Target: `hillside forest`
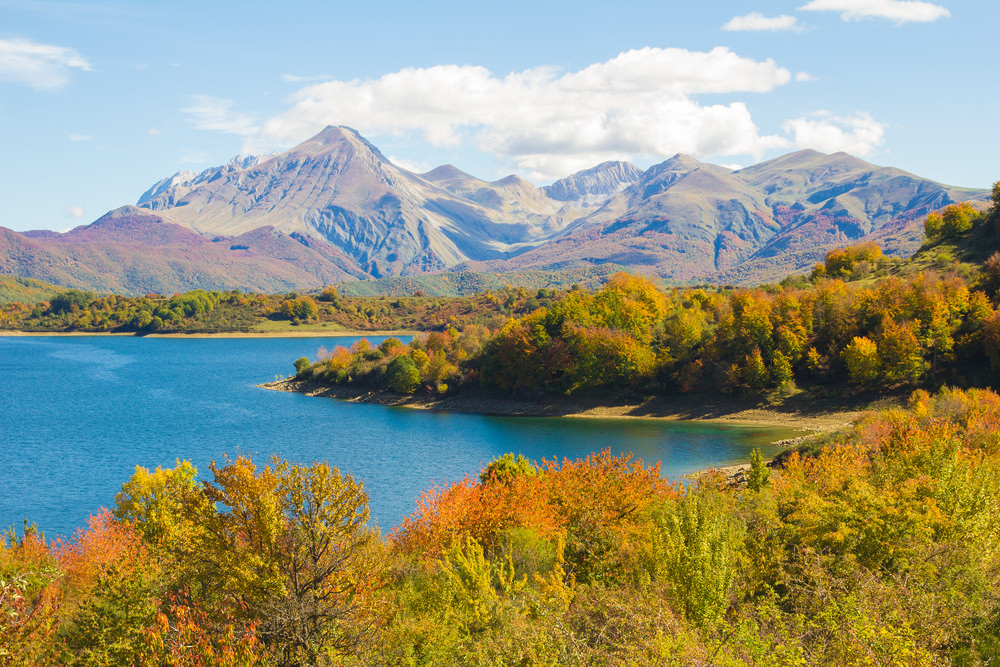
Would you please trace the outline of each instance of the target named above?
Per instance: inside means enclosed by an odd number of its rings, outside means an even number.
[[[995,202],[988,212],[978,212],[967,204],[953,205],[927,218],[928,239],[916,257],[904,262],[885,258],[876,244],[868,243],[833,251],[807,276],[790,277],[780,284],[751,289],[677,288],[664,292],[642,277],[615,273],[598,291],[570,290],[493,330],[475,324],[453,325],[414,338],[406,345],[391,337],[374,347],[362,339],[349,349],[320,350],[317,360],[300,359],[295,364],[298,380],[407,393],[419,392],[445,394],[475,387],[530,399],[546,395],[633,393],[643,396],[702,390],[759,394],[796,391],[799,384],[823,391],[897,390],[925,386],[993,386],[1000,364],[1000,188],[994,188]]]

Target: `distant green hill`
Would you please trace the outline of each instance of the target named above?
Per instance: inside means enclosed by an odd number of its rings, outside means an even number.
[[[501,289],[505,286],[520,287],[530,290],[544,289],[565,289],[575,284],[587,289],[598,289],[610,275],[626,269],[618,265],[609,264],[601,266],[580,268],[562,271],[526,270],[491,273],[466,271],[393,277],[346,282],[336,285],[337,292],[344,296],[364,297],[381,296],[411,296],[418,292],[429,297],[470,296],[484,291]]]
[[[13,302],[33,304],[42,301],[48,301],[53,295],[66,289],[43,281],[30,278],[24,278],[7,275],[0,275],[0,305]]]

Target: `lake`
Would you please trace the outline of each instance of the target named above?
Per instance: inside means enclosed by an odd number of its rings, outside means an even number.
[[[206,476],[208,462],[247,453],[261,464],[274,455],[305,463],[322,459],[365,482],[374,519],[386,531],[414,509],[414,501],[428,486],[474,475],[494,457],[510,451],[535,460],[583,456],[609,447],[614,453],[630,452],[647,463],[661,462],[664,475],[675,478],[708,467],[747,460],[752,449],[760,446],[766,457],[776,450],[765,445],[788,430],[685,422],[507,417],[442,413],[344,402],[262,389],[255,385],[292,373],[292,361],[304,355],[314,359],[319,346],[351,345],[356,337],[304,338],[143,338],[123,336],[0,337],[0,529],[14,525],[19,531],[27,518],[51,537],[72,534],[96,510],[114,505],[114,496],[138,465],[172,467],[177,459],[190,461]]]

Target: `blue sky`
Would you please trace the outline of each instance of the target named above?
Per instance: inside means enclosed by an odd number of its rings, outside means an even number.
[[[136,2],[0,0],[0,227],[67,230],[134,200],[155,181],[183,169],[199,171],[243,153],[288,149],[329,124],[354,126],[398,164],[419,172],[447,162],[486,180],[516,172],[539,185],[607,159],[628,159],[645,168],[681,151],[720,165],[747,165],[801,148],[848,152],[952,185],[987,187],[1000,177],[998,116],[1000,97],[994,76],[1000,3],[990,0],[807,0],[743,2],[463,2],[383,3],[202,1]]]

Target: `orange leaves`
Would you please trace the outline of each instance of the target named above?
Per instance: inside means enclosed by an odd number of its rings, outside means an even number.
[[[569,526],[585,522],[600,527],[616,527],[639,521],[652,505],[677,494],[677,490],[659,475],[659,466],[646,466],[632,460],[629,454],[615,456],[606,450],[578,460],[544,461],[537,475],[519,475],[480,483],[469,478],[446,487],[434,487],[423,494],[417,503],[418,510],[405,519],[394,536],[397,546],[408,552],[440,553],[457,537],[469,535],[486,544],[493,543],[499,531],[511,528],[529,528],[544,537],[552,537]]]
[[[136,656],[136,665],[161,665],[173,667],[249,667],[260,663],[262,647],[258,643],[255,623],[237,623],[231,617],[219,618],[217,614],[212,617],[184,595],[173,595],[162,612],[158,614],[156,623],[153,627],[146,630],[146,643],[144,655]]]
[[[557,520],[542,487],[533,476],[521,475],[498,481],[478,482],[468,477],[447,487],[435,486],[424,492],[417,501],[417,510],[403,520],[395,535],[396,544],[408,552],[421,553],[428,557],[442,553],[457,537],[470,536],[484,544],[494,543],[497,532],[508,528],[529,527],[546,536],[557,528]]]
[[[61,606],[55,561],[43,540],[35,531],[30,529],[18,540],[12,529],[6,534],[0,534],[0,664],[16,666],[42,664],[50,660],[53,647],[51,642],[57,629],[58,614]]]
[[[153,567],[153,562],[138,533],[129,525],[115,521],[109,509],[103,509],[90,517],[87,530],[79,530],[73,541],[54,544],[54,552],[64,572],[63,582],[76,596],[85,596],[101,577],[113,570],[117,576],[127,576],[131,573]]]

